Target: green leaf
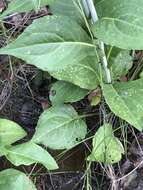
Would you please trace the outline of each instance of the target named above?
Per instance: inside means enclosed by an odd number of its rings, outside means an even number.
[[[32,181],[23,173],[17,170],[13,169],[7,169],[0,172],[0,190],[36,190],[36,188]]]
[[[95,45],[91,44],[92,42],[89,37],[87,33],[74,21],[66,17],[47,16],[49,17],[44,17],[37,20],[25,30],[23,34],[19,36],[17,40],[10,44],[6,47],[0,50],[0,54],[7,54],[15,56],[24,60],[28,63],[36,66],[41,69],[50,73],[54,77],[60,80],[64,80],[72,83],[86,89],[95,89],[98,84],[98,75],[97,73],[99,60],[98,59]]]
[[[25,131],[16,123],[12,121],[5,119],[0,119],[0,144],[1,146],[6,145],[10,145],[15,142],[21,139],[27,135]]]
[[[50,8],[52,13],[58,15],[62,15],[70,17],[80,23],[83,23],[84,21],[82,14],[82,10],[80,9],[80,5],[82,5],[81,0],[54,0],[53,3],[50,4]]]
[[[143,79],[138,79],[140,80],[137,80],[129,82],[115,83],[114,85],[106,84],[103,85],[103,93],[106,101],[110,108],[116,115],[125,120],[139,130],[142,131],[143,127],[143,83]]]
[[[68,149],[74,146],[83,139],[84,139],[87,132],[87,128],[86,124],[77,113],[72,106],[68,105],[60,105],[62,106],[52,107],[47,110],[46,109],[42,115],[41,115],[36,128],[36,132],[32,140],[34,142],[43,144],[48,147],[54,149]]]
[[[105,124],[99,128],[95,135],[93,139],[93,149],[91,155],[89,155],[88,160],[91,161],[95,161],[102,162],[107,164],[111,164],[116,163],[120,161],[124,152],[123,146],[122,145],[120,141],[115,137],[113,133],[112,126],[109,124]]]
[[[46,150],[39,146],[34,143],[28,142],[29,143],[19,144],[21,145],[12,146],[11,148],[7,149],[7,153],[6,158],[15,165],[17,166],[22,165],[29,165],[35,163],[40,163],[44,165],[48,170],[53,170],[58,168],[58,167],[55,160],[54,159]]]
[[[130,51],[126,50],[124,50],[117,48],[113,47],[110,53],[110,56],[108,60],[109,66],[108,66],[110,70],[112,78],[112,82],[114,80],[120,79],[121,76],[125,76],[128,72],[130,68],[131,68],[133,64],[132,57],[130,55]]]
[[[101,96],[93,96],[91,100],[91,106],[95,106],[99,104],[101,101]]]
[[[7,154],[7,147],[5,146],[0,145],[0,157],[1,157]]]
[[[96,22],[93,28],[93,31],[96,37],[102,40],[104,43],[124,49],[143,49],[143,24],[142,26],[143,18],[143,13],[142,9],[143,5],[143,1],[141,0],[136,1],[134,0],[129,0],[131,1],[125,0],[111,0],[105,1],[107,0],[101,0],[103,1],[99,1],[96,5],[96,8],[98,12],[99,17],[99,21]]]
[[[55,0],[23,0],[25,1],[19,0],[13,0],[8,4],[8,8],[0,15],[0,19],[1,17],[2,19],[8,15],[15,13],[28,12],[26,11],[36,10],[43,6],[48,5],[48,4],[53,2]]]
[[[139,75],[140,78],[143,78],[143,71],[141,71]]]
[[[83,89],[70,83],[62,81],[57,81],[59,82],[54,83],[50,91],[50,99],[53,105],[54,103],[54,105],[61,104],[71,102],[75,102],[80,100],[86,96],[89,92],[89,90]]]

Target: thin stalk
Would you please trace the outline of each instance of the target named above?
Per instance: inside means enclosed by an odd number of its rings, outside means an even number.
[[[99,41],[99,45],[102,52],[102,61],[105,72],[106,73],[107,83],[111,83],[111,76],[110,71],[108,67],[107,56],[106,58],[104,43],[101,41]],[[89,10],[90,14],[91,14],[92,22],[94,23],[98,21],[98,17],[96,9],[94,5],[93,0],[86,0]]]
[[[111,46],[108,52],[107,57],[107,61],[108,61],[111,55],[113,48],[113,46]]]
[[[81,14],[85,22],[85,24],[90,35],[93,40],[93,35],[88,22],[87,17],[88,19],[90,14],[89,11],[88,7],[86,1],[87,0],[82,0],[82,4],[80,0],[78,0],[78,4],[74,2],[76,1],[73,1],[73,2]]]

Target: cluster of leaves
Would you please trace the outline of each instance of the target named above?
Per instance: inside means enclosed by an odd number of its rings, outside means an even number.
[[[35,134],[30,142],[16,145],[11,145],[16,141],[24,137],[26,133],[16,124],[7,120],[0,120],[0,137],[1,155],[5,155],[7,159],[17,166],[21,164],[28,165],[37,162],[41,163],[48,169],[56,169],[57,165],[53,158],[42,148],[37,144],[42,144],[52,149],[69,149],[77,145],[81,140],[85,138],[87,131],[87,127],[83,117],[79,115],[69,103],[78,101],[100,86],[104,98],[113,113],[136,128],[141,131],[143,127],[142,119],[143,103],[142,97],[143,93],[143,79],[138,79],[134,81],[124,82],[117,82],[120,77],[126,75],[132,66],[132,62],[130,54],[130,50],[143,49],[143,43],[142,10],[143,0],[136,1],[132,0],[128,1],[116,0],[95,0],[95,5],[99,18],[97,22],[93,24],[90,18],[85,18],[84,11],[81,0],[28,0],[24,1],[18,0],[13,0],[9,5],[7,10],[0,16],[1,21],[9,14],[28,11],[45,5],[49,5],[54,16],[47,16],[37,19],[29,26],[24,31],[17,39],[5,47],[0,49],[0,54],[8,54],[19,58],[25,61],[26,63],[31,64],[48,73],[59,81],[54,84],[51,90],[57,92],[54,97],[52,94],[50,97],[52,103],[52,107],[42,113],[38,122]],[[119,161],[124,151],[123,147],[120,141],[114,136],[111,124],[106,123],[98,129],[93,139],[93,149],[87,160],[98,161],[106,163],[115,163]],[[102,55],[98,46],[98,40],[102,40],[107,46],[107,57],[112,80],[112,84],[106,84],[106,79],[104,70],[101,65]],[[7,175],[11,175],[20,180],[27,181],[26,176],[20,172],[10,169],[0,173],[0,177],[5,176],[0,182],[0,188],[4,190],[6,186],[6,179]],[[16,189],[15,180],[9,180],[11,189]],[[27,182],[31,187],[31,189],[35,189],[32,184]]]
[[[59,168],[56,162],[48,152],[44,149],[32,141],[32,140],[28,142],[16,145],[12,144],[23,138],[27,135],[25,131],[17,124],[15,122],[4,119],[0,119],[0,156],[5,156],[10,162],[16,166],[23,165],[30,165],[34,163],[39,163],[43,164],[48,170]],[[28,189],[35,189],[35,188],[31,181],[29,184],[29,179],[21,172],[11,169],[8,170],[0,172],[0,178],[3,180],[0,180],[0,188],[4,190],[6,189],[10,189],[14,190],[16,187],[24,190],[25,186],[21,187],[25,182],[26,180],[27,188]],[[18,180],[14,180],[15,177]],[[9,185],[10,182],[10,187]]]

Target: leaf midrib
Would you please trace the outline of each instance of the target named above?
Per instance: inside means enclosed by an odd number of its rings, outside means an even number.
[[[67,126],[68,122],[69,124],[76,120],[79,121],[80,121],[80,117],[78,116],[74,118],[73,118],[70,120],[65,122],[60,125],[57,126],[59,127],[56,127],[50,130],[43,134],[43,133],[37,138],[34,139],[35,142],[36,140],[36,142],[44,136],[46,135],[50,135],[48,134],[64,126]],[[82,121],[82,120],[81,119],[81,121]],[[41,139],[41,141],[42,141],[42,140]]]
[[[128,25],[132,27],[135,27],[141,30],[142,32],[143,30],[143,28],[135,24],[130,23],[126,21],[122,20],[118,18],[108,17],[103,17],[99,20],[110,20],[115,22],[116,21],[117,21],[123,24]]]
[[[92,47],[96,48],[96,46],[92,44],[83,42],[75,42],[69,41],[66,41],[62,42],[51,42],[43,43],[34,44],[30,44],[23,46],[14,48],[4,47],[4,49],[11,49],[9,50],[13,49],[11,50],[17,49],[24,48],[32,46],[33,47],[34,46],[38,46],[39,45],[40,47],[41,44],[44,45],[50,45],[55,44],[53,45],[58,44],[58,45],[61,44],[67,44],[71,45],[69,44],[73,45],[71,44],[76,45],[81,45],[85,46]],[[9,46],[11,45],[10,43]],[[13,43],[12,45],[14,45]]]

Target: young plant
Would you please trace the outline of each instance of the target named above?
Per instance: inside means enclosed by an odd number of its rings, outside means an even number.
[[[30,165],[35,163],[39,163],[44,165],[48,170],[53,170],[58,168],[58,166],[56,162],[52,156],[44,149],[38,145],[30,141],[25,143],[19,144],[13,144],[23,138],[27,135],[26,133],[19,125],[12,121],[5,119],[0,119],[0,156],[5,156],[10,162],[16,166],[25,165]],[[9,189],[13,189],[17,187],[19,189],[25,190],[24,187],[22,189],[22,184],[25,183],[29,189],[35,190],[36,189],[34,185],[30,181],[22,172],[11,169],[7,170],[5,170],[1,172],[0,173],[0,189],[6,190]],[[16,182],[19,179],[19,183]],[[14,178],[17,179],[17,180],[13,180]],[[7,180],[8,178],[8,182],[7,184]]]
[[[117,116],[126,121],[137,129],[142,131],[143,127],[143,98],[143,78],[132,81],[124,82],[117,82],[121,77],[126,75],[132,66],[132,62],[130,54],[130,50],[143,50],[143,32],[142,19],[143,21],[142,11],[143,1],[139,0],[136,2],[133,0],[110,0],[106,1],[100,0],[95,0],[94,5],[92,0],[56,0],[50,1],[41,1],[41,6],[49,4],[52,12],[54,16],[46,16],[33,21],[15,41],[0,49],[0,54],[8,54],[19,58],[23,60],[27,63],[35,66],[44,71],[47,71],[53,77],[60,80],[53,85],[51,92],[57,92],[55,96],[50,96],[53,106],[49,109],[44,111],[39,120],[37,127],[36,132],[29,145],[24,145],[24,148],[35,149],[41,149],[35,143],[42,144],[53,149],[69,149],[75,146],[84,139],[87,131],[85,121],[81,118],[84,116],[79,116],[71,105],[63,104],[66,103],[75,102],[81,99],[86,95],[100,87],[102,95],[112,112]],[[119,162],[124,151],[120,141],[114,136],[111,124],[105,123],[97,132],[93,140],[93,149],[91,154],[87,160],[109,163],[114,163]],[[11,9],[20,1],[16,0],[11,2],[7,10],[2,14],[1,18],[8,14],[34,9],[35,5],[30,3],[30,9],[24,4],[21,8]],[[18,147],[14,151],[18,151],[19,155],[21,145],[17,145]],[[7,156],[12,162],[15,157]],[[26,160],[22,163],[34,163]],[[22,160],[17,160],[18,164]]]

